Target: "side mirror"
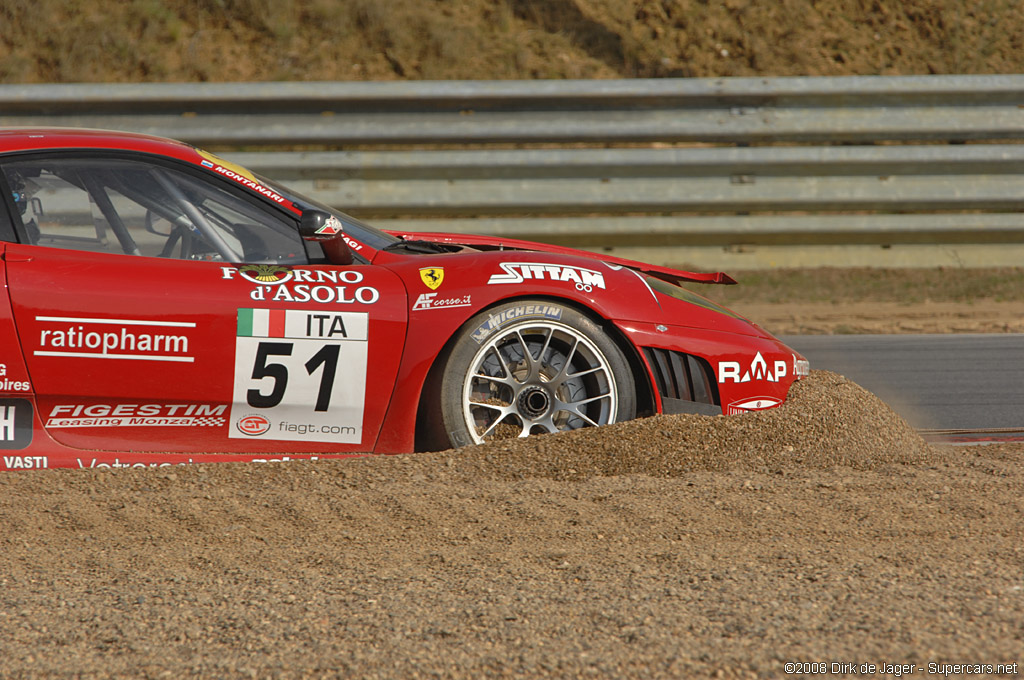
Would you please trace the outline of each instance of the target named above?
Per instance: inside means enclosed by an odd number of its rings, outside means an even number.
[[[336,216],[321,210],[304,210],[300,218],[299,234],[303,240],[319,242],[329,262],[338,265],[350,265],[353,260],[352,253],[343,237],[343,226],[341,222]]]

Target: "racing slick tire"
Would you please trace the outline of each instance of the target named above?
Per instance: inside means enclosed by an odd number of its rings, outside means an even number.
[[[443,430],[452,447],[605,424],[633,419],[636,412],[635,383],[630,366],[617,344],[592,319],[570,307],[547,300],[519,300],[497,306],[473,317],[457,335],[443,368],[440,390],[440,412]]]

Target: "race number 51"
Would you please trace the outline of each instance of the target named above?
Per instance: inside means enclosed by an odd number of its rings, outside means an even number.
[[[270,309],[238,309],[238,315],[230,437],[313,442],[361,443],[367,367],[368,314],[361,312],[330,312]]]

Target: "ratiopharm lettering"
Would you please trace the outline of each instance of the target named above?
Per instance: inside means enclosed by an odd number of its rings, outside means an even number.
[[[195,362],[190,352],[190,333],[197,325],[192,322],[172,322],[130,319],[110,319],[37,316],[36,321],[40,323],[39,346],[33,353],[37,356],[180,362]]]

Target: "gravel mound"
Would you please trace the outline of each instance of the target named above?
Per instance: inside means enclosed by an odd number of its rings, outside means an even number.
[[[1024,531],[1024,447],[928,447],[884,403],[840,376],[818,371],[794,387],[788,404],[772,411],[733,417],[659,417],[603,428],[427,454],[265,464],[230,463],[157,469],[41,470],[0,476],[0,678],[380,678],[783,677],[787,661],[928,662],[1013,662],[1022,658],[1021,542]]]
[[[657,416],[609,426],[540,437],[490,443],[461,451],[432,454],[458,458],[458,466],[471,468],[476,474],[494,474],[501,478],[530,477],[569,479],[630,474],[673,477],[696,471],[744,470],[776,474],[787,470],[843,466],[864,471],[887,465],[920,462],[937,455],[911,427],[878,397],[840,375],[825,371],[813,371],[809,377],[793,385],[787,402],[777,409],[728,417],[691,415]]]

